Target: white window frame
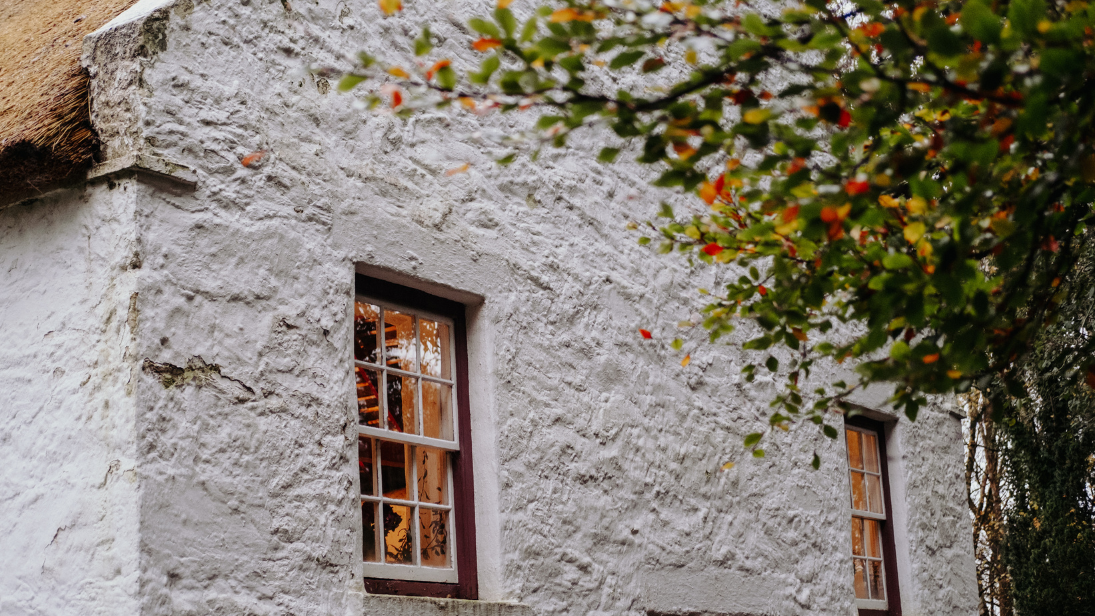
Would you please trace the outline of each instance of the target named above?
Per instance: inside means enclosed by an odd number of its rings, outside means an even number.
[[[873,430],[845,424],[845,430],[875,436],[875,456],[879,463],[878,473],[867,470],[865,462],[863,469],[852,469],[850,465],[848,445],[845,441],[845,460],[847,472],[849,513],[851,518],[863,518],[885,523],[889,521],[885,500],[886,480],[882,473],[881,448],[879,442],[883,435]],[[870,493],[866,479],[867,475],[879,477],[880,507],[882,514],[853,508],[852,472],[861,472],[865,475],[864,487],[866,499],[870,508]],[[879,540],[880,557],[875,557],[854,555],[854,548],[851,552],[851,560],[859,559],[880,562],[882,569],[881,581],[884,599],[880,600],[855,598],[857,609],[889,610],[889,590],[886,584],[885,542],[880,535]],[[866,461],[866,453],[861,448],[861,455]],[[864,537],[865,545],[868,538]]]
[[[355,295],[355,302],[365,302],[381,308],[377,330],[380,365],[353,359],[354,366],[378,372],[378,404],[380,429],[358,424],[358,434],[365,437],[410,445],[411,484],[406,492],[417,500],[400,500],[383,496],[381,480],[380,448],[376,439],[372,448],[372,475],[378,496],[364,495],[358,485],[361,505],[367,502],[378,503],[375,527],[375,542],[380,558],[379,562],[363,561],[363,577],[422,582],[458,583],[456,525],[454,509],[453,462],[450,456],[445,465],[447,505],[418,502],[418,456],[414,446],[424,446],[450,453],[460,451],[455,324],[452,319],[428,311],[377,299],[361,293]],[[414,316],[415,362],[418,374],[385,365],[387,348],[384,344],[385,309]],[[410,523],[415,527],[413,552],[415,564],[396,564],[384,562],[386,555],[383,522],[385,504],[408,507],[412,510]],[[446,511],[448,515],[447,548],[450,566],[446,568],[421,566],[421,547],[419,543],[419,508],[424,505],[428,509]],[[385,429],[387,418],[387,379],[389,374],[416,378],[415,399],[415,435]],[[424,381],[450,385],[450,403],[453,441],[423,436],[422,385]],[[434,377],[421,373],[422,354],[419,321],[420,317],[448,325],[450,378]]]

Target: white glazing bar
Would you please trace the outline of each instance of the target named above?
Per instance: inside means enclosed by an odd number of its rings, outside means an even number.
[[[454,386],[454,382],[451,380],[407,371],[397,368],[372,364],[358,360],[354,360],[355,366],[363,367],[368,369],[389,371],[394,374],[399,376],[414,377],[420,377],[425,380],[447,385]]]
[[[881,521],[885,521],[887,519],[885,514],[881,514],[867,511],[863,511],[855,509],[850,509],[851,514],[855,517],[859,517],[869,519]]]
[[[385,366],[387,349],[386,348],[386,336],[384,316],[384,311],[383,307],[379,307],[378,330],[378,340],[379,350],[378,355],[381,366],[377,366],[380,370],[380,390],[378,393],[378,402],[379,416],[378,427],[387,430],[387,374]]]
[[[446,451],[460,451],[459,443],[455,441],[449,441],[428,437],[380,429],[358,425],[359,434],[385,440],[424,446],[440,449]]]
[[[383,497],[367,496],[363,495],[361,498],[362,501],[377,502],[381,502],[397,506],[404,506],[413,507],[418,503],[406,500]],[[426,508],[431,509],[450,511],[452,506],[446,505],[431,505]]]
[[[413,556],[413,561],[415,566],[421,566],[420,558],[421,552],[421,543],[417,502],[410,506],[411,518],[408,524],[408,529],[411,533]],[[418,501],[418,454],[417,447],[408,447],[411,458],[411,469],[412,475],[410,489],[408,493],[408,500],[413,501]]]

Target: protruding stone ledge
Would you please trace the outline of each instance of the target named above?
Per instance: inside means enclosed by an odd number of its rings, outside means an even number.
[[[194,170],[182,165],[157,157],[139,154],[122,157],[95,165],[88,173],[88,180],[113,175],[124,172],[133,172],[146,175],[191,189],[196,188],[198,176]]]
[[[380,595],[365,595],[364,600],[363,616],[535,616],[535,612],[528,605],[505,602],[496,602]]]

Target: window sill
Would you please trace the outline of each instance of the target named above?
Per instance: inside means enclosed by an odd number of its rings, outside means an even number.
[[[367,616],[536,616],[528,605],[514,603],[414,597],[387,595],[365,595],[363,614]]]

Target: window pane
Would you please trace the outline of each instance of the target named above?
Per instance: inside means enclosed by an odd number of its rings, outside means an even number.
[[[378,553],[376,547],[377,528],[376,527],[376,512],[378,504],[371,502],[362,502],[362,514],[363,526],[362,530],[363,542],[363,559],[367,562],[376,562],[378,559]]]
[[[885,600],[883,576],[883,567],[881,561],[867,561],[868,569],[868,576],[870,583],[871,599]]]
[[[359,424],[375,427],[379,427],[380,410],[379,383],[379,375],[377,371],[356,367],[356,392],[359,417]]]
[[[865,599],[870,599],[870,594],[868,589],[867,580],[866,561],[861,559],[853,559],[854,577],[854,583],[856,598]]]
[[[440,450],[423,447],[416,447],[418,480],[417,484],[419,501],[437,504],[447,504],[447,455]]]
[[[385,365],[408,371],[417,371],[416,346],[414,332],[414,316],[390,310],[384,310],[385,326]]]
[[[873,434],[862,434],[863,444],[863,451],[866,470],[873,473],[880,473],[878,454],[877,437]]]
[[[419,511],[420,521],[421,553],[421,565],[431,567],[450,567],[448,543],[448,512],[421,507]]]
[[[861,556],[865,555],[863,532],[863,519],[854,517],[852,519],[852,539],[853,555],[857,556]]]
[[[356,360],[379,364],[379,357],[377,341],[377,331],[379,324],[379,308],[366,302],[356,301],[355,306],[354,331],[355,335],[355,345],[354,352]]]
[[[861,511],[868,511],[864,474],[860,472],[851,471],[851,498],[852,508]]]
[[[372,439],[364,437],[359,437],[359,470],[361,494],[371,496],[375,496],[375,472]]]
[[[880,525],[876,520],[864,520],[865,524],[866,545],[867,549],[866,555],[876,558],[882,558],[881,548]],[[856,554],[862,555],[864,553],[860,552]]]
[[[447,379],[451,379],[451,366],[450,333],[448,325],[421,318],[419,322],[422,351],[422,373]]]
[[[413,564],[414,549],[413,544],[413,536],[410,525],[412,509],[410,507],[386,504],[383,505],[384,512],[385,556],[385,562],[396,564]]]
[[[863,465],[860,442],[860,433],[854,430],[846,429],[846,437],[848,449],[849,461],[849,467],[856,469],[863,469]]]
[[[448,440],[453,440],[452,405],[452,387],[423,380],[422,389],[423,436]]]
[[[405,444],[385,441],[379,441],[380,445],[381,485],[385,497],[404,500],[409,500],[408,489],[411,479],[408,451],[409,446]],[[385,529],[389,528],[385,520]]]
[[[882,495],[880,477],[875,475],[866,475],[870,511],[874,513],[883,513],[882,500]]]
[[[399,376],[388,372],[386,376],[387,392],[387,429],[412,434],[417,434],[417,427],[415,417],[415,405],[417,378]]]

